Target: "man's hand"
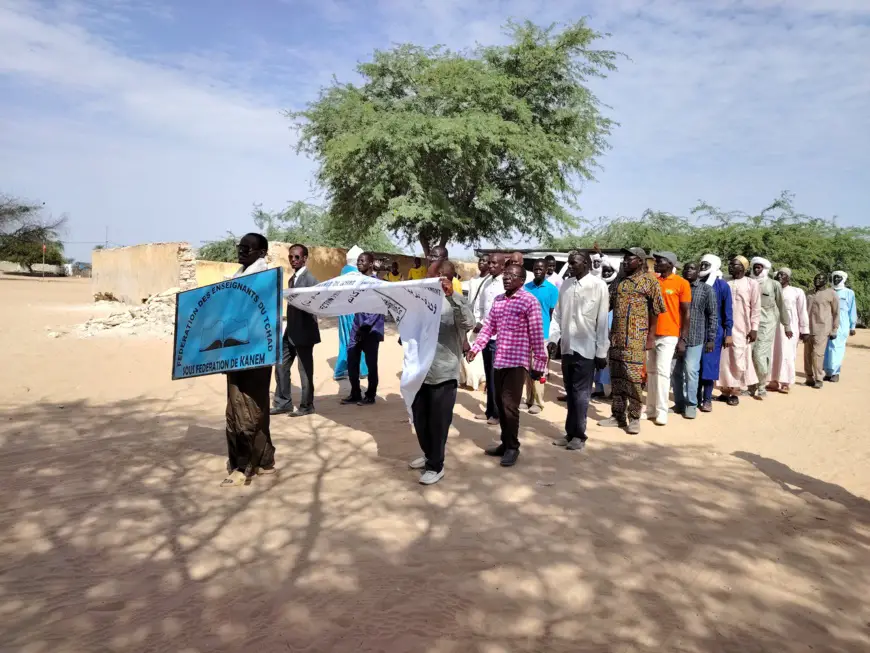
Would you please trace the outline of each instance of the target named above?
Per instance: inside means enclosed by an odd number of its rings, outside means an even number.
[[[686,354],[687,344],[686,339],[680,338],[676,346],[676,356],[682,357]]]
[[[473,333],[479,333],[483,327],[482,323],[477,323],[473,329]]]
[[[543,376],[542,372],[535,370],[531,370],[530,373],[531,378],[534,382],[538,382],[542,377]]]
[[[466,352],[465,356],[468,363],[472,362],[476,357],[477,353],[471,349],[470,349]]]
[[[850,337],[851,336],[855,336],[856,335],[856,331],[855,329],[851,329],[849,332]]]
[[[548,342],[547,347],[548,354],[551,359],[555,358],[557,351],[557,347],[556,343],[549,343]]]
[[[449,297],[453,295],[454,289],[453,291],[452,281],[444,276],[440,276],[441,287],[445,295],[445,296]]]
[[[789,339],[791,339],[792,338],[794,334],[793,333],[790,329],[786,329],[785,332],[786,337]]]
[[[595,357],[594,362],[596,369],[601,370],[606,369],[608,362],[606,358]]]
[[[464,339],[462,343],[462,350],[464,354],[471,350],[471,344],[466,340],[468,339]]]
[[[715,342],[713,341],[708,341],[705,345],[705,352],[707,353],[711,353],[714,351],[715,347]]]
[[[649,333],[646,339],[645,350],[649,351],[655,348],[655,336],[653,333]]]
[[[800,334],[799,338],[802,342],[806,343],[806,342],[810,341],[811,337],[810,334]]]
[[[833,333],[829,335],[829,340],[833,340],[832,341],[836,339],[837,335],[836,333]]]
[[[733,346],[733,337],[731,336],[726,336],[724,339],[723,343],[723,347],[725,348],[729,348]]]
[[[750,343],[754,343],[757,339],[757,330],[750,330],[750,331],[747,337],[747,342]]]

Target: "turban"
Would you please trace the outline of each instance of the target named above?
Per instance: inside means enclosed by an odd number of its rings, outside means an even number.
[[[710,286],[714,285],[717,279],[722,278],[723,274],[721,270],[721,259],[713,254],[706,254],[701,259],[701,263],[707,262],[710,266],[707,270],[703,270],[699,272],[699,276],[706,278],[706,284]]]

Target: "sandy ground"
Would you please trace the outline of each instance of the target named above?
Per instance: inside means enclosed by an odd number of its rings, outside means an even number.
[[[44,282],[0,276],[2,367],[0,593],[0,650],[25,652],[98,651],[335,651],[440,653],[559,652],[870,652],[870,440],[866,428],[870,390],[870,332],[851,339],[842,382],[820,392],[797,386],[791,395],[716,410],[692,423],[676,418],[666,429],[647,424],[639,438],[591,426],[589,447],[582,453],[561,451],[549,444],[559,433],[565,409],[554,401],[560,378],[553,374],[543,415],[522,417],[523,454],[517,467],[506,471],[481,454],[496,432],[474,420],[482,395],[461,391],[448,446],[447,475],[438,486],[422,488],[405,463],[419,453],[398,394],[399,347],[391,337],[382,350],[383,402],[372,408],[342,407],[327,362],[336,352],[336,330],[328,329],[316,351],[318,416],[302,419],[274,418],[272,432],[278,450],[279,474],[230,491],[217,487],[224,474],[223,377],[171,382],[169,342],[129,338],[48,338],[47,330],[83,322],[88,316],[88,281],[54,280]]]

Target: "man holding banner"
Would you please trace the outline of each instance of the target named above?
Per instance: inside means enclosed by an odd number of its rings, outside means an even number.
[[[269,393],[272,371],[271,366],[226,373],[227,384],[226,431],[228,454],[227,469],[230,475],[221,483],[221,487],[234,487],[244,485],[256,474],[269,474],[275,472],[275,449],[271,441],[270,426]],[[242,267],[234,274],[234,278],[265,271],[267,267],[265,258],[268,250],[268,240],[260,234],[250,233],[241,238],[237,248],[238,261]]]
[[[436,261],[430,265],[428,276],[432,278],[440,278],[443,297],[435,355],[422,385],[416,395],[412,405],[413,423],[423,455],[410,463],[410,468],[423,470],[419,482],[425,485],[432,485],[443,478],[446,443],[455,407],[463,346],[467,341],[467,332],[474,327],[474,316],[467,300],[454,290],[455,266],[449,261]]]

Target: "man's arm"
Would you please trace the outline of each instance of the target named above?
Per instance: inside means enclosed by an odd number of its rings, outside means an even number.
[[[835,338],[839,329],[840,322],[839,309],[840,300],[838,295],[832,291],[832,298],[830,302],[832,313],[832,330],[830,334],[830,338]]]
[[[467,300],[461,295],[455,292],[446,298],[453,310],[454,321],[455,326],[459,329],[466,332],[472,329],[475,324],[474,316]]]
[[[610,344],[609,339],[609,329],[608,325],[609,307],[609,292],[606,286],[600,288],[598,299],[598,305],[595,338],[595,352],[596,364],[600,366],[600,361],[606,361]]]
[[[558,295],[558,299],[552,313],[550,326],[550,330],[547,342],[548,348],[549,349],[556,346],[561,336],[561,325],[563,300],[561,290]]]
[[[786,335],[789,339],[793,336],[791,329],[790,318],[784,302],[783,290],[781,285],[778,281],[774,281],[774,297],[780,313],[780,322],[786,331]]]
[[[651,277],[648,277],[649,284],[648,288],[648,329],[646,347],[647,351],[655,347],[658,316],[665,311],[664,301],[662,296],[660,284]]]
[[[532,372],[538,374],[538,378],[546,370],[547,362],[547,355],[543,338],[543,324],[541,307],[538,301],[532,296],[527,304],[526,310],[528,329],[528,333],[532,354]]]
[[[497,333],[498,321],[498,316],[495,307],[493,307],[482,326],[474,343],[468,353],[472,358],[484,348],[491,338],[494,333]]]

